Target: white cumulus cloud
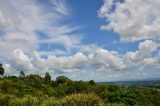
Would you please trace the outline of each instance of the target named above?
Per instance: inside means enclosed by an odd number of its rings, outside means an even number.
[[[115,1],[116,0],[104,0],[104,3],[100,10],[98,12],[99,17],[101,17],[105,19],[108,24],[101,26],[102,29],[108,30],[112,30],[120,34],[122,42],[123,41],[135,41],[147,39],[159,39],[160,35],[160,11],[159,13],[160,8],[160,4],[159,0],[124,0],[123,2],[119,0]]]
[[[114,51],[109,51],[109,50],[97,47],[94,47],[94,51],[91,49],[93,49],[92,45],[91,48],[87,51],[81,51],[69,56],[57,56],[52,54],[52,55],[47,58],[43,58],[35,51],[32,56],[26,53],[22,50],[21,49],[17,49],[12,52],[12,57],[10,61],[10,64],[6,65],[6,74],[13,74],[13,71],[17,76],[19,73],[19,71],[23,70],[26,74],[33,73],[39,74],[41,75],[45,73],[47,71],[51,73],[55,73],[59,74],[64,73],[71,73],[77,76],[77,75],[81,75],[85,73],[90,73],[85,69],[90,69],[94,77],[98,73],[102,73],[108,72],[119,73],[123,72],[127,74],[126,70],[133,70],[137,71],[138,69],[140,74],[142,70],[154,69],[159,70],[160,68],[160,53],[156,53],[153,55],[154,52],[157,52],[157,44],[155,43],[151,40],[146,40],[142,42],[140,42],[138,50],[134,52],[130,51],[123,55],[120,55],[118,52]],[[115,74],[115,76],[120,76],[117,74]],[[12,68],[12,72],[10,71]],[[121,77],[124,75],[120,75]]]

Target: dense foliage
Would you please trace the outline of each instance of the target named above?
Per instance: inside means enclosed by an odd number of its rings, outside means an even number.
[[[116,85],[98,84],[98,85],[92,80],[84,82],[85,81],[73,81],[68,78],[64,76],[57,77],[55,81],[51,80],[51,77],[49,73],[46,73],[44,78],[38,75],[30,75],[21,77],[11,76],[4,77],[0,79],[0,105],[3,106],[160,106],[160,90],[155,88],[133,87],[120,86]]]
[[[0,64],[0,75],[3,75],[4,73],[4,69],[2,64]]]

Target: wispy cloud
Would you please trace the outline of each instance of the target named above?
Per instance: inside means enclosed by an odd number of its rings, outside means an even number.
[[[1,32],[0,41],[0,47],[3,52],[0,53],[2,59],[3,57],[9,56],[11,52],[15,49],[20,49],[28,53],[28,54],[39,49],[44,42],[49,44],[51,43],[55,44],[59,44],[65,47],[68,51],[72,48],[81,43],[80,39],[76,39],[76,33],[75,36],[72,32],[76,30],[77,26],[69,24],[63,24],[62,21],[64,21],[66,17],[69,17],[70,13],[70,9],[66,2],[63,0],[49,0],[49,5],[45,3],[40,3],[40,1],[36,0],[29,1],[23,0],[1,0],[0,3],[0,34]],[[43,37],[38,33],[36,32],[44,33],[44,37]]]

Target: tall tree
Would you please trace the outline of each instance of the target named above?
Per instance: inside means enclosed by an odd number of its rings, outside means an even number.
[[[2,64],[0,64],[0,75],[4,76],[3,75],[4,73],[4,69]]]
[[[44,79],[45,83],[50,83],[51,81],[51,77],[49,73],[47,72],[46,71]]]
[[[25,75],[23,71],[20,71],[20,77],[25,77]]]

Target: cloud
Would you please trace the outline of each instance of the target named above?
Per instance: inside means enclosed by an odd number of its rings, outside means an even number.
[[[70,14],[70,9],[66,2],[62,0],[50,0],[47,2],[43,3],[43,1],[34,0],[30,1],[22,0],[1,0],[0,3],[0,47],[3,52],[0,53],[1,58],[8,56],[12,51],[16,49],[20,49],[28,53],[39,50],[44,43],[49,45],[50,44],[58,44],[64,46],[68,51],[72,48],[75,48],[76,46],[81,44],[81,39],[77,38],[73,31],[77,30],[77,26],[69,24],[63,24],[62,21],[64,21]],[[41,51],[44,52],[46,51]]]
[[[46,59],[41,58],[36,51],[35,53],[34,51],[34,55],[31,57],[27,56],[22,50],[18,49],[17,49],[12,52],[12,57],[10,61],[11,61],[9,66],[13,68],[13,69],[18,71],[15,73],[17,73],[18,75],[19,71],[23,71],[27,74],[32,73],[32,74],[34,73],[41,74],[46,72],[47,71],[51,72],[52,73],[62,73],[71,72],[73,71],[82,69],[86,67],[88,63],[88,58],[83,53],[79,52],[72,56],[65,56],[59,57],[53,56]],[[9,70],[6,67],[7,71]]]
[[[134,52],[128,52],[124,55],[123,59],[125,64],[126,64],[127,68],[139,67],[139,69],[147,67],[150,67],[155,68],[154,64],[156,59],[154,59],[158,56],[157,52],[154,56],[153,53],[154,52],[158,50],[157,47],[158,44],[150,40],[145,40],[144,42],[140,42],[138,48],[140,49]]]
[[[113,70],[112,71],[116,70],[120,70],[124,67],[123,62],[119,56],[118,56],[116,52],[110,51],[100,48],[98,48],[94,54],[90,54],[90,56],[91,66],[95,68],[96,70],[101,71],[109,71]]]
[[[58,44],[63,46],[67,49],[66,50],[70,52],[72,50],[70,49],[77,48],[78,45],[83,45],[81,43],[81,39],[83,38],[76,36],[62,35],[58,36],[57,36],[52,40],[47,40],[50,42],[54,44]]]
[[[34,68],[34,67],[31,62],[29,57],[23,53],[24,52],[19,49],[17,49],[13,51],[12,56],[12,62],[13,60],[12,65],[13,63],[12,67],[16,69],[18,71],[31,71],[32,70],[33,72]]]
[[[125,76],[132,77],[131,73],[132,74],[133,74],[140,77],[144,77],[144,73],[146,78],[148,72],[152,77],[151,72],[157,71],[156,72],[158,75],[159,71],[159,63],[160,65],[159,56],[159,50],[160,26],[159,28],[160,22],[160,15],[159,11],[160,7],[160,3],[159,0],[151,0],[153,1],[147,0],[104,0],[104,4],[101,7],[98,12],[98,17],[105,19],[105,24],[101,26],[102,31],[103,30],[110,30],[118,33],[120,37],[120,40],[124,42],[137,42],[139,43],[138,48],[138,50],[134,51],[128,51],[124,54],[119,54],[118,52],[116,56],[121,61],[117,62],[122,65],[118,65],[117,69],[123,71],[124,75],[120,75],[119,77]],[[118,67],[120,66],[124,66],[122,68]],[[128,74],[124,73],[127,72]]]
[[[103,17],[109,24],[105,24],[102,29],[112,30],[120,34],[121,40],[126,41],[140,41],[138,46],[138,50],[134,51],[129,51],[125,54],[121,54],[116,51],[111,51],[97,46],[92,44],[88,45],[82,44],[83,37],[75,32],[80,28],[76,25],[66,23],[62,23],[70,16],[72,10],[68,4],[63,0],[48,0],[48,2],[41,1],[35,0],[30,1],[24,0],[0,0],[0,47],[2,52],[0,52],[0,61],[4,61],[5,75],[19,75],[19,71],[23,71],[27,74],[43,74],[47,71],[53,74],[64,74],[68,73],[72,76],[79,77],[86,76],[86,78],[97,78],[102,77],[103,81],[107,77],[110,79],[123,77],[122,70],[125,75],[130,74],[125,71],[127,70],[147,70],[152,69],[159,70],[160,62],[160,56],[159,49],[159,45],[154,39],[158,40],[160,34],[159,29],[160,15],[158,10],[160,9],[158,0],[155,0],[152,2],[148,0],[134,0],[136,1],[127,0],[123,2],[115,2],[115,0],[105,0],[103,5],[99,11],[99,17]],[[63,46],[65,49],[50,48],[49,50],[43,50],[45,45],[59,46]],[[139,4],[143,5],[143,7],[138,5]],[[89,77],[88,74],[92,74]],[[109,72],[110,74],[106,73]]]
[[[53,54],[49,56],[47,57],[49,58],[42,58],[39,54],[39,53],[35,51],[32,56],[20,49],[17,49],[12,52],[12,57],[9,64],[5,64],[6,73],[4,74],[9,75],[19,75],[19,71],[23,70],[25,74],[31,74],[29,73],[43,75],[46,71],[51,73],[52,74],[61,74],[70,75],[71,78],[76,77],[81,77],[87,75],[85,74],[90,74],[90,76],[83,78],[92,78],[90,79],[96,78],[96,80],[102,80],[109,79],[107,80],[123,79],[124,75],[126,77],[135,78],[135,75],[139,78],[147,77],[140,73],[145,73],[144,69],[145,70],[148,71],[155,70],[159,70],[160,68],[160,55],[159,51],[157,54],[157,52],[153,55],[154,52],[158,50],[157,47],[158,44],[153,42],[152,40],[146,40],[142,42],[141,41],[138,47],[139,49],[136,51],[130,51],[123,55],[122,55],[115,51],[110,51],[106,49],[97,47],[95,46],[91,46],[85,51],[79,51],[72,55],[66,56],[60,55],[62,56],[57,56]],[[134,74],[132,77],[131,73]]]
[[[151,40],[145,40],[145,41],[140,43],[138,48],[139,48],[140,51],[143,52],[144,56],[146,54],[149,54],[157,50],[158,44],[154,42]]]
[[[70,8],[67,4],[67,2],[66,4],[64,0],[52,0],[53,5],[56,11],[61,14],[65,16],[69,14],[70,9],[68,8]]]
[[[77,30],[78,26],[68,23],[62,24],[65,19],[70,17],[71,8],[70,7],[64,0],[50,0],[47,2],[45,2],[37,0],[1,0],[0,3],[0,47],[2,52],[0,52],[0,61],[7,64],[12,64],[11,60],[16,59],[13,55],[13,51],[18,50],[20,50],[24,52],[29,56],[33,56],[34,51],[38,52],[44,56],[48,56],[52,54],[57,54],[55,55],[63,54],[69,51],[77,46],[81,45],[81,38],[77,37],[77,33],[72,33]],[[51,51],[41,49],[45,44],[50,45],[60,45],[64,47],[67,51],[63,50],[64,51],[60,50],[54,49],[56,50],[49,50]],[[27,66],[30,62],[26,63],[22,64]],[[16,65],[17,70],[20,70],[18,66]],[[19,58],[17,57],[16,57],[17,60]]]
[[[160,8],[160,4],[159,0],[133,0],[126,0],[122,1],[118,0],[117,1],[113,0],[104,0],[104,4],[103,5],[98,12],[99,17],[103,18],[106,20],[106,24],[102,26],[101,25],[101,29],[108,30],[112,30],[120,34],[122,42],[123,41],[136,41],[148,39],[159,39],[160,35],[160,25],[159,27],[160,21],[160,14],[159,12]]]

